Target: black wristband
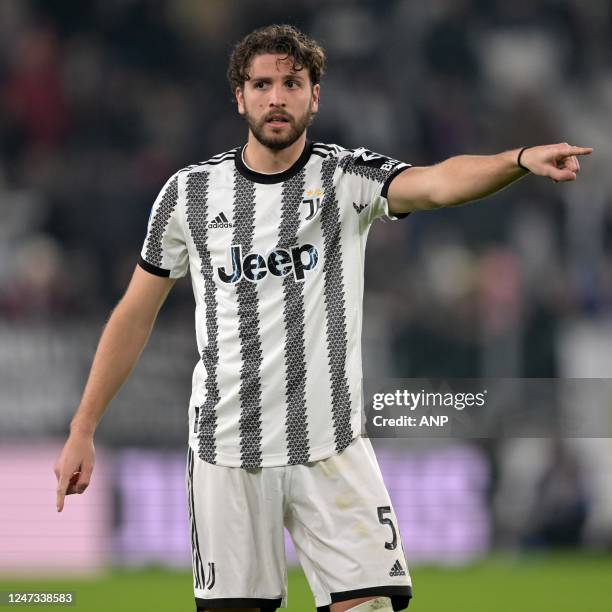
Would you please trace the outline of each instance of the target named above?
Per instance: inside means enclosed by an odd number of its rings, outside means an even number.
[[[532,146],[526,146],[521,149],[518,155],[517,161],[517,165],[521,168],[528,172],[532,172],[530,170],[521,163],[521,158],[524,151],[530,148],[532,148]]]

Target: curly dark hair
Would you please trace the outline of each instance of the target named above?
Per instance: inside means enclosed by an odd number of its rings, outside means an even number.
[[[309,72],[311,83],[316,84],[320,82],[325,69],[325,52],[319,44],[293,26],[284,24],[280,25],[274,24],[254,30],[240,41],[234,48],[230,57],[227,75],[233,93],[238,88],[242,88],[249,77],[248,70],[254,56],[267,53],[284,54],[293,60],[292,69],[296,71],[306,68]]]

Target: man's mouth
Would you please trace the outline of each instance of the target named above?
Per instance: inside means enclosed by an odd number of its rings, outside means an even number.
[[[279,125],[287,123],[291,122],[290,121],[288,117],[284,115],[280,114],[275,114],[270,116],[266,119],[266,123],[273,125]]]

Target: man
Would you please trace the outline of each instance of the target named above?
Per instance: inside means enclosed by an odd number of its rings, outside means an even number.
[[[361,335],[364,247],[370,225],[377,217],[402,217],[412,212],[460,204],[494,193],[530,172],[559,181],[575,180],[580,167],[576,157],[592,150],[563,144],[533,147],[491,156],[459,156],[430,167],[414,167],[364,149],[351,150],[306,140],[306,130],[319,106],[320,83],[325,57],[320,45],[290,26],[270,26],[251,33],[234,48],[228,74],[240,113],[249,126],[247,144],[177,172],[165,185],[153,208],[141,257],[126,293],[114,311],[102,335],[80,406],[72,420],[70,435],[56,465],[58,511],[63,510],[64,496],[85,491],[94,466],[93,434],[104,410],[127,376],[145,344],[158,311],[176,279],[190,270],[196,302],[196,335],[201,358],[195,369],[189,410],[188,491],[195,595],[197,610],[220,608],[273,610],[286,604],[286,574],[283,543],[283,524],[289,529],[318,607],[335,612],[404,609],[411,598],[411,584],[395,515],[369,441],[361,436]]]

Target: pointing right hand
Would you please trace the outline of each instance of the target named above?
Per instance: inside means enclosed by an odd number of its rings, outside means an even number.
[[[73,431],[69,436],[56,462],[54,469],[58,484],[57,489],[56,504],[58,513],[63,510],[65,496],[77,493],[82,494],[89,485],[95,462],[95,452],[92,434]]]

